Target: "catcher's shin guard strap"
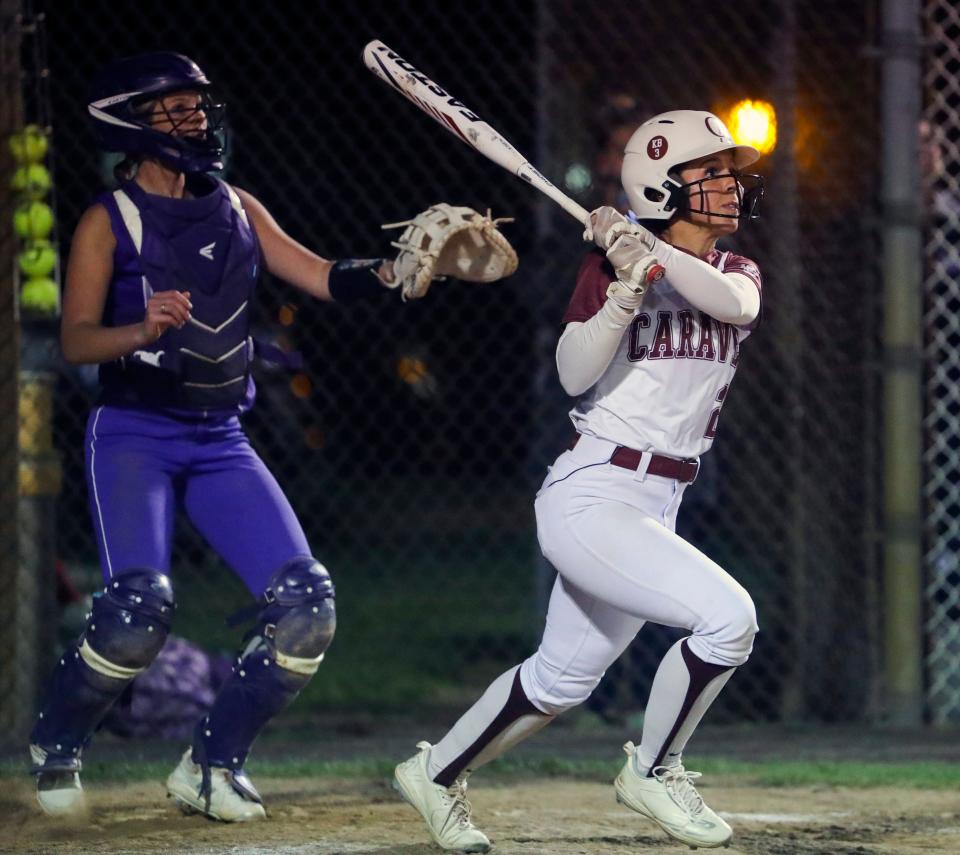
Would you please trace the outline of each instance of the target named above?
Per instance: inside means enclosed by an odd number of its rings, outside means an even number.
[[[380,278],[377,272],[383,263],[383,259],[349,259],[337,261],[330,270],[328,284],[329,291],[335,302],[347,304],[373,298],[382,293],[386,285]]]
[[[90,668],[108,677],[124,680],[131,680],[144,670],[146,666],[131,668],[118,665],[99,655],[90,645],[85,638],[78,650],[80,656]]]
[[[191,755],[191,759],[201,768],[201,784],[197,796],[204,797],[204,810],[209,814],[212,795],[212,776],[211,771],[212,765],[207,755],[206,746],[203,736],[203,730],[207,725],[207,720],[203,720],[196,726]],[[228,777],[229,783],[240,795],[248,800],[259,804],[263,803],[262,798],[243,768],[229,770]]]
[[[325,656],[323,652],[314,657],[298,657],[287,655],[276,649],[274,653],[277,663],[281,667],[289,671],[306,676],[312,676],[318,669]]]

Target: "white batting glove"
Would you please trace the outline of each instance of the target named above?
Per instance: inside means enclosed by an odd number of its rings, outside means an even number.
[[[616,238],[621,233],[630,225],[629,221],[615,209],[609,206],[601,206],[590,213],[588,222],[583,235],[584,241],[592,241],[606,251],[612,244]]]
[[[650,284],[662,278],[665,270],[651,251],[653,238],[652,234],[644,228],[645,236],[631,232],[621,234],[608,250],[606,254],[617,275],[617,280],[608,291],[608,295],[623,307],[628,307],[619,301],[621,297],[626,298],[621,289],[614,288],[614,285],[622,285],[624,289],[637,297],[638,301],[630,308],[636,308]],[[646,240],[648,235],[651,240],[649,245]],[[613,289],[617,294],[610,294]],[[632,303],[632,299],[626,301]]]
[[[647,291],[646,287],[637,287],[629,283],[614,279],[610,284],[606,292],[607,300],[631,315],[642,305]]]
[[[583,236],[585,241],[593,241],[605,251],[611,248],[619,236],[626,233],[631,233],[643,238],[649,249],[653,249],[654,236],[644,227],[629,220],[617,210],[609,206],[603,206],[591,212],[588,225]]]

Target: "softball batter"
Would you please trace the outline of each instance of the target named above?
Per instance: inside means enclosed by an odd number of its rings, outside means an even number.
[[[716,248],[717,240],[736,231],[741,219],[754,217],[763,179],[741,173],[759,157],[755,148],[736,144],[718,117],[706,112],[679,110],[658,115],[638,127],[626,147],[621,179],[633,212],[629,221],[610,207],[593,211],[589,236],[597,243],[580,268],[556,354],[561,384],[577,401],[570,414],[576,431],[570,446],[551,466],[535,501],[538,536],[543,553],[558,571],[538,651],[499,677],[435,746],[422,741],[419,753],[396,767],[395,786],[425,819],[432,837],[442,848],[485,853],[490,840],[473,825],[466,796],[466,775],[548,724],[555,716],[583,702],[648,620],[690,632],[668,651],[655,674],[639,743],[624,745],[628,758],[614,784],[618,801],[653,821],[674,838],[695,847],[721,846],[731,838],[731,827],[705,804],[681,755],[693,731],[736,668],[748,659],[758,627],[751,597],[727,572],[674,533],[683,492],[696,480],[699,456],[710,449],[743,345],[761,317],[761,278],[753,261]]]

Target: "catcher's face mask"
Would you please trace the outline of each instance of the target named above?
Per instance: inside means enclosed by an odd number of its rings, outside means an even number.
[[[99,147],[104,151],[157,158],[172,168],[189,173],[222,169],[224,145],[223,107],[209,96],[211,84],[201,69],[189,58],[176,53],[160,52],[139,55],[118,60],[104,68],[94,80],[87,108]],[[202,98],[193,111],[179,109],[160,116],[152,115],[157,108],[154,104],[170,93],[198,92]],[[203,114],[204,124],[198,121],[198,112]]]

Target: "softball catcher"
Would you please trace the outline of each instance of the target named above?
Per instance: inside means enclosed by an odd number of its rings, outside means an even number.
[[[288,706],[316,672],[333,638],[336,624],[333,583],[326,568],[316,559],[291,505],[247,438],[237,416],[252,407],[256,391],[250,369],[255,358],[287,364],[290,357],[250,336],[251,314],[261,267],[321,301],[351,302],[384,294],[384,288],[401,288],[406,298],[423,297],[436,274],[493,281],[516,267],[516,256],[491,219],[466,209],[451,209],[445,221],[432,209],[411,222],[396,263],[382,259],[326,260],[290,238],[255,197],[207,173],[223,169],[222,110],[204,73],[192,60],[174,53],[151,53],[120,60],[99,73],[87,108],[101,149],[126,155],[116,170],[119,189],[99,195],[77,225],[68,265],[62,327],[62,352],[71,363],[99,363],[102,394],[88,421],[85,445],[87,486],[104,579],[83,633],[58,663],[29,742],[39,804],[50,815],[75,814],[84,808],[80,757],[102,719],[133,678],[151,664],[170,631],[176,607],[170,564],[174,514],[181,508],[256,600],[246,615],[250,623],[232,672],[165,785],[181,806],[227,822],[263,819],[263,802],[243,768],[253,742],[269,720]]]
[[[690,632],[667,652],[655,675],[638,744],[626,742],[627,759],[614,784],[617,800],[691,847],[718,847],[731,839],[731,827],[704,802],[682,760],[683,750],[700,720],[734,672],[749,657],[758,627],[751,597],[729,574],[674,532],[683,492],[696,480],[700,456],[709,449],[745,343],[761,319],[761,277],[753,261],[716,248],[717,240],[736,231],[741,220],[755,217],[763,180],[741,171],[759,157],[754,148],[735,144],[725,125],[712,113],[682,110],[661,114],[642,124],[627,142],[621,177],[632,210],[629,219],[607,206],[593,211],[587,237],[596,243],[581,265],[556,352],[561,384],[577,400],[570,414],[575,430],[569,447],[549,469],[534,503],[541,549],[557,571],[541,643],[535,654],[499,677],[436,745],[418,743],[419,753],[395,768],[395,787],[424,817],[432,838],[444,849],[486,853],[491,842],[473,823],[466,796],[467,776],[586,699],[648,620]]]

